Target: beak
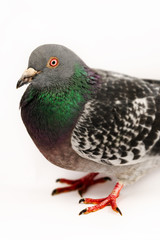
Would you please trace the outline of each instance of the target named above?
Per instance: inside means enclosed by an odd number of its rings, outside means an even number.
[[[32,81],[33,77],[41,72],[42,71],[36,71],[36,70],[32,68],[28,68],[27,71],[26,69],[17,83],[16,88],[18,88],[24,85],[25,84],[26,84]]]

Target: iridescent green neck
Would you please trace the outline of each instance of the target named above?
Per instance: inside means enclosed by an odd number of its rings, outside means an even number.
[[[42,132],[47,131],[54,132],[58,134],[61,130],[64,131],[64,129],[72,128],[76,122],[80,114],[83,109],[84,104],[90,99],[95,89],[96,76],[94,76],[94,72],[91,71],[79,66],[76,66],[74,75],[64,83],[59,84],[59,86],[55,85],[40,89],[36,89],[33,85],[29,86],[21,101],[21,105],[24,116],[25,125],[30,125],[31,128],[38,131],[41,130]]]
[[[73,89],[66,89],[68,90],[63,90],[56,92],[57,91],[51,92],[52,91],[46,92],[41,92],[37,99],[38,101],[39,106],[37,106],[40,111],[44,114],[48,121],[49,125],[54,127],[56,125],[62,127],[72,121],[74,117],[79,110],[81,105],[83,104],[85,100],[83,95],[77,91]]]
[[[49,125],[53,126],[57,125],[58,126],[63,127],[66,125],[70,125],[76,117],[78,113],[86,101],[86,100],[90,98],[91,94],[91,88],[88,81],[87,77],[87,73],[82,69],[76,68],[76,69],[75,73],[70,81],[68,85],[59,86],[59,88],[50,88],[50,90],[46,89],[40,93],[38,97],[39,107],[41,110],[46,116],[48,120]]]

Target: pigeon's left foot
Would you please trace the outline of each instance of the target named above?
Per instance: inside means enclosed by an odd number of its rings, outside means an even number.
[[[112,180],[108,177],[104,177],[97,179],[93,179],[99,174],[97,173],[89,173],[89,174],[79,179],[75,180],[71,180],[60,178],[62,179],[57,179],[57,182],[69,184],[71,186],[60,188],[58,188],[52,191],[52,195],[58,194],[60,193],[67,192],[75,190],[79,190],[78,191],[80,195],[80,196],[92,185],[96,184],[97,183],[102,183],[108,180]]]
[[[120,210],[117,205],[116,200],[117,196],[118,197],[121,190],[123,186],[123,184],[117,183],[114,188],[112,192],[107,198],[95,199],[88,198],[82,199],[78,202],[80,203],[91,204],[96,204],[95,206],[86,208],[87,209],[82,210],[79,214],[79,215],[83,214],[87,214],[91,212],[94,212],[103,208],[110,205],[114,211],[119,213],[121,216],[122,214]]]

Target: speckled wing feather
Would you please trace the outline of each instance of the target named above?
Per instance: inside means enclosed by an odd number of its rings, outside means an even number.
[[[128,76],[110,72],[99,71],[98,72],[102,77],[101,85],[95,97],[86,103],[83,111],[72,133],[71,143],[74,150],[82,157],[100,163],[105,163],[117,166],[120,165],[135,164],[144,160],[145,154],[150,151],[155,144],[159,140],[160,118],[160,97],[158,84],[154,84],[137,78],[132,78]]]

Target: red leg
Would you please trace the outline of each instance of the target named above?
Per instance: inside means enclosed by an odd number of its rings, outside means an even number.
[[[82,199],[78,202],[82,203],[81,202],[88,204],[96,204],[95,206],[89,207],[83,210],[79,213],[79,215],[83,214],[87,214],[91,212],[94,212],[103,208],[110,205],[114,211],[120,213],[121,216],[122,214],[120,210],[117,205],[116,200],[116,198],[118,198],[120,192],[123,186],[123,184],[117,183],[114,188],[110,195],[107,198],[95,199],[88,198]]]
[[[98,183],[102,183],[108,180],[112,180],[108,177],[104,177],[97,179],[93,179],[99,174],[97,173],[90,173],[84,177],[81,178],[76,180],[70,180],[62,178],[61,179],[57,179],[57,182],[69,184],[71,186],[60,188],[56,188],[58,189],[53,190],[52,195],[58,194],[60,193],[67,192],[75,190],[78,190],[80,195],[82,196],[82,195],[90,186]]]

